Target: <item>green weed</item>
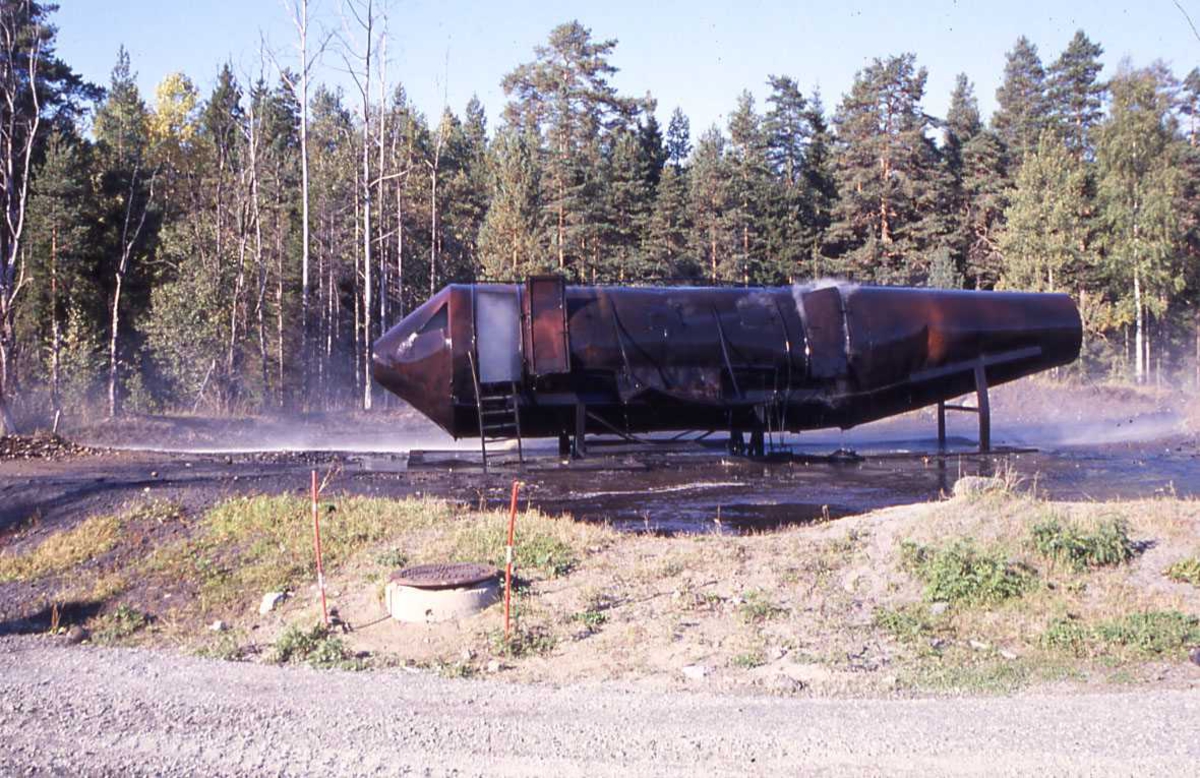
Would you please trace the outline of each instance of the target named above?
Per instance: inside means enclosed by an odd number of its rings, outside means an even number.
[[[327,628],[319,624],[307,630],[293,624],[285,629],[274,644],[271,657],[274,662],[280,664],[295,664],[306,663],[315,668],[322,669],[343,669],[352,670],[363,669],[364,663],[353,655],[339,638],[332,636]]]
[[[102,619],[92,635],[94,641],[101,644],[113,644],[129,637],[149,625],[151,617],[125,604],[121,604],[113,612]]]
[[[1031,533],[1033,546],[1043,556],[1060,563],[1064,563],[1079,573],[1091,568],[1117,565],[1127,562],[1136,555],[1137,547],[1128,534],[1128,526],[1123,520],[1110,518],[1099,521],[1092,530],[1087,530],[1074,522],[1065,522],[1053,516],[1033,526]]]
[[[787,613],[787,609],[775,604],[762,590],[751,590],[743,594],[743,600],[738,607],[738,613],[743,622],[750,624],[755,624],[781,617]]]
[[[901,547],[901,564],[924,583],[924,597],[931,602],[941,601],[967,605],[983,605],[999,603],[1012,598],[1020,597],[1037,584],[1037,574],[1028,567],[1010,562],[1001,549],[979,550],[970,539],[956,541],[943,548],[931,548],[904,541]]]
[[[1200,587],[1200,556],[1194,556],[1176,561],[1163,572],[1171,580],[1182,583],[1188,583],[1194,586]]]

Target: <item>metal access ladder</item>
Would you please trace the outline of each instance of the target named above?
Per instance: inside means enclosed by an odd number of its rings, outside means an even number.
[[[474,386],[479,423],[482,461],[484,473],[488,473],[488,444],[512,441],[516,442],[519,463],[523,464],[523,448],[521,434],[518,388],[516,382],[506,382],[487,384],[480,383],[473,356],[468,352]]]

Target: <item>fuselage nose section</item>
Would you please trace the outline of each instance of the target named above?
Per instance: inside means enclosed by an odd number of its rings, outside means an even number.
[[[400,397],[448,431],[452,428],[453,414],[451,395],[452,357],[447,296],[440,293],[415,310],[375,342],[372,363],[372,377],[385,388]]]

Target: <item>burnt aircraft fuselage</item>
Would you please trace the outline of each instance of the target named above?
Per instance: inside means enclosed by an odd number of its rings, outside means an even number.
[[[374,343],[373,377],[455,437],[480,436],[479,393],[502,384],[518,398],[521,436],[556,436],[578,431],[578,419],[586,418],[586,433],[770,428],[789,431],[833,427],[846,428],[959,396],[976,388],[976,368],[994,385],[1075,361],[1081,345],[1081,321],[1068,295],[830,285],[768,288],[641,288],[566,286],[557,278],[533,278],[521,285],[454,285],[446,287]]]

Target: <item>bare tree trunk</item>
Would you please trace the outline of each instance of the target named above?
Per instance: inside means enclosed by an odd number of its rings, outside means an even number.
[[[1145,377],[1144,363],[1145,355],[1144,332],[1144,311],[1139,269],[1135,266],[1134,274],[1135,324],[1135,380],[1138,385],[1144,383]]]
[[[22,258],[22,240],[32,167],[32,158],[40,126],[41,108],[38,88],[42,36],[23,31],[18,4],[8,3],[0,11],[0,99],[3,103],[3,120],[0,124],[0,209],[4,212],[0,225],[0,434],[15,433],[17,428],[10,404],[15,385],[15,357],[16,349],[15,324],[16,304],[25,280]]]
[[[114,277],[114,290],[110,320],[111,327],[109,349],[108,394],[108,418],[115,418],[119,413],[118,380],[118,349],[121,319],[120,308],[123,287],[135,244],[139,238],[147,217],[153,197],[157,172],[152,173],[149,180],[147,196],[136,225],[131,228],[139,170],[136,165],[131,175],[122,229],[121,246],[121,255]]]
[[[51,391],[52,409],[57,413],[62,412],[60,378],[61,332],[58,309],[58,226],[56,222],[51,228],[50,271],[51,354]]]

